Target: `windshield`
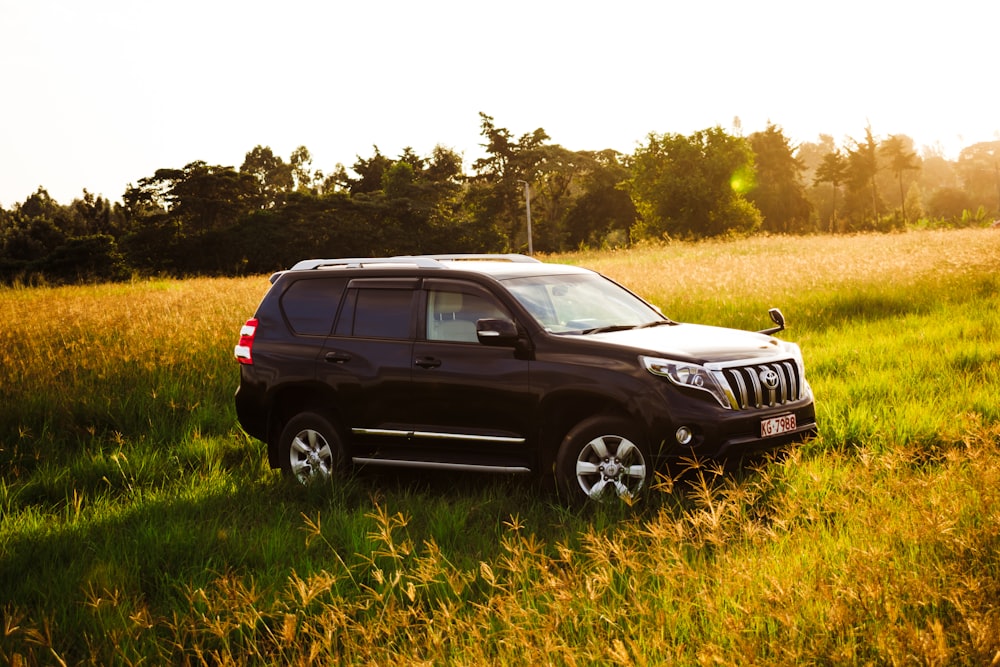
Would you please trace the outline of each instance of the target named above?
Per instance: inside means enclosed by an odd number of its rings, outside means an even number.
[[[572,275],[550,275],[508,279],[504,282],[514,296],[547,331],[554,333],[584,334],[610,330],[625,329],[658,323],[667,323],[664,317],[649,305],[617,284],[597,274],[576,274]]]

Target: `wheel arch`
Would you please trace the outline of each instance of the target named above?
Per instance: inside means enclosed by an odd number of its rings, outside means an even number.
[[[348,442],[344,430],[342,416],[337,408],[337,396],[335,391],[321,383],[309,383],[292,385],[276,389],[269,402],[270,407],[267,420],[267,452],[269,466],[273,469],[280,468],[280,458],[278,448],[280,436],[284,427],[293,417],[304,412],[314,412],[327,418],[339,432],[344,443]]]
[[[647,425],[638,412],[630,408],[626,400],[595,392],[577,391],[563,391],[546,399],[539,408],[540,419],[538,441],[538,471],[546,475],[553,471],[558,451],[566,435],[578,424],[587,419],[596,416],[617,417],[630,420],[648,441],[649,437]]]

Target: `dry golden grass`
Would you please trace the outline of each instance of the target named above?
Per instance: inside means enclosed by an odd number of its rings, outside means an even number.
[[[1000,231],[989,229],[964,229],[949,231],[926,231],[878,235],[785,237],[756,237],[736,242],[712,241],[644,247],[616,252],[585,252],[551,256],[551,261],[571,261],[602,272],[649,298],[661,298],[667,303],[673,298],[722,299],[795,296],[811,290],[823,291],[859,285],[919,284],[924,280],[946,280],[958,277],[995,273],[1000,265]]]
[[[609,507],[573,514],[520,487],[447,484],[425,491],[354,480],[329,490],[285,486],[260,466],[261,454],[234,429],[230,402],[237,371],[231,355],[237,332],[267,287],[266,277],[143,282],[110,286],[0,290],[0,382],[3,479],[0,485],[0,661],[9,664],[388,664],[719,665],[881,664],[1000,665],[1000,330],[1000,233],[988,229],[847,237],[772,238],[640,248],[629,252],[576,254],[555,258],[599,269],[660,304],[670,317],[749,326],[761,321],[765,305],[781,305],[792,322],[789,338],[802,341],[820,412],[821,438],[749,469],[723,475],[709,463],[692,459],[671,469],[649,502],[631,510]]]

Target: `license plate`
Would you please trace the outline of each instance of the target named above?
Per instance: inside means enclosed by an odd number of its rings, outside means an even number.
[[[771,437],[796,430],[796,418],[794,414],[789,414],[762,420],[760,430],[762,438]]]

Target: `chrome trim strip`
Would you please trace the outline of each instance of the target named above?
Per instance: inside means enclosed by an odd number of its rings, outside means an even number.
[[[523,444],[526,439],[518,437],[473,435],[469,434],[443,433],[420,431],[409,431],[386,429],[376,429],[354,428],[351,434],[407,438],[412,439],[431,439],[476,442],[490,442],[504,444]]]
[[[409,437],[410,432],[406,431],[385,429],[373,429],[353,428],[351,434],[364,435],[388,436],[399,437]]]
[[[363,465],[380,466],[403,467],[421,469],[444,470],[454,471],[523,474],[532,472],[529,468],[518,466],[498,466],[471,464],[434,463],[434,462],[354,457],[352,460],[354,464]]]

